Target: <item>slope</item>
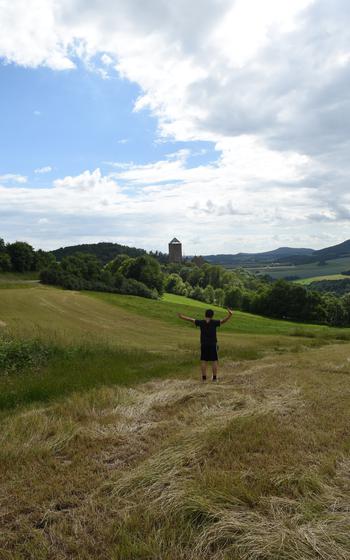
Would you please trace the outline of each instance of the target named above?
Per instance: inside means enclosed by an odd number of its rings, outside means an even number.
[[[299,353],[267,357],[257,362],[225,361],[221,384],[199,385],[195,378],[154,380],[133,388],[105,387],[82,394],[77,393],[48,406],[19,411],[3,421],[0,427],[0,470],[2,483],[0,552],[4,560],[25,558],[39,560],[59,559],[94,560],[97,552],[99,560],[229,560],[293,560],[348,559],[350,552],[349,502],[350,422],[349,346],[336,346]]]

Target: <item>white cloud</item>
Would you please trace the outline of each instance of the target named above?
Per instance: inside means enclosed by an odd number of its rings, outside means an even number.
[[[57,180],[51,189],[41,190],[42,199],[30,189],[11,189],[13,202],[30,212],[29,204],[36,204],[46,212],[52,204],[52,212],[129,218],[145,240],[145,232],[152,243],[163,239],[174,225],[201,248],[209,227],[212,250],[231,246],[232,239],[248,245],[288,233],[292,241],[304,237],[320,244],[327,235],[339,240],[350,233],[348,226],[350,201],[347,197],[350,169],[348,158],[350,113],[349,80],[350,6],[346,0],[205,0],[166,2],[162,0],[128,0],[33,0],[29,11],[24,0],[9,0],[1,3],[0,56],[21,65],[35,67],[42,65],[61,70],[73,68],[76,56],[94,70],[99,59],[101,76],[107,78],[114,68],[125,78],[139,85],[141,93],[135,104],[135,111],[148,108],[158,120],[159,134],[163,139],[212,141],[218,154],[218,162],[191,168],[186,153],[145,165],[119,164],[109,176],[103,176],[99,170]],[[10,197],[9,189],[2,189],[0,196]],[[322,220],[323,230],[316,230]],[[159,233],[152,233],[153,224]]]
[[[113,60],[110,56],[105,53],[101,56],[101,61],[104,65],[109,66],[112,64],[113,64]]]
[[[45,167],[38,168],[34,170],[34,173],[39,174],[43,174],[48,173],[52,171],[52,167],[50,166],[43,166]]]
[[[7,215],[13,211],[21,222],[29,223],[34,220],[30,235],[35,235],[36,225],[45,227],[45,241],[40,237],[41,229],[31,240],[38,245],[54,248],[58,230],[63,231],[56,245],[62,245],[66,237],[71,241],[113,239],[148,248],[166,250],[167,240],[177,234],[184,243],[187,254],[237,251],[273,248],[276,239],[289,238],[288,244],[300,244],[300,239],[304,238],[302,245],[322,246],[327,232],[318,232],[320,222],[334,224],[333,215],[337,212],[337,227],[332,233],[339,241],[350,229],[350,206],[345,199],[342,207],[332,208],[321,199],[317,201],[315,188],[304,185],[304,177],[313,162],[292,153],[278,154],[258,143],[251,147],[251,138],[237,140],[235,150],[226,151],[219,162],[191,168],[189,164],[190,152],[181,151],[153,164],[141,165],[130,164],[104,176],[99,169],[55,180],[51,187],[38,189],[27,187],[0,187],[0,211]],[[247,165],[244,154],[251,151],[256,155],[251,168]],[[275,183],[276,168],[280,176],[280,183]],[[263,161],[267,170],[259,171]],[[261,173],[263,180],[257,178]]]
[[[1,182],[5,183],[9,182],[20,183],[26,183],[27,181],[27,177],[19,174],[6,173],[8,174],[0,175],[0,184]]]

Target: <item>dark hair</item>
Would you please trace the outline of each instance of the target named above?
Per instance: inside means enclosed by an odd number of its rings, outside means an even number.
[[[212,318],[214,314],[214,311],[210,309],[207,309],[205,312],[205,317],[210,318]]]

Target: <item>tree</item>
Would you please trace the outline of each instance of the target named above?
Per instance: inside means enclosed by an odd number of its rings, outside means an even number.
[[[240,309],[242,305],[243,294],[241,289],[239,287],[233,286],[228,288],[225,292],[224,304],[227,307],[233,308]]]
[[[224,305],[225,292],[224,291],[222,288],[217,288],[214,293],[214,300],[215,304],[221,307],[225,306]]]
[[[164,288],[166,292],[175,294],[180,295],[187,295],[187,291],[186,286],[182,279],[178,274],[173,273],[168,275],[165,279],[164,284]]]
[[[215,296],[214,289],[211,285],[207,285],[203,292],[203,296],[205,301],[210,304],[214,303]]]
[[[122,254],[118,255],[111,261],[105,266],[105,269],[113,273],[117,272],[121,267],[126,262],[131,260],[129,256],[125,254]]]
[[[200,268],[196,266],[195,265],[191,271],[188,277],[188,282],[190,283],[192,287],[198,286],[200,282],[202,276],[202,272]]]
[[[6,272],[10,271],[12,267],[11,262],[10,256],[5,252],[0,252],[0,271],[2,272]]]
[[[98,260],[95,255],[86,254],[82,253],[77,253],[77,254],[63,258],[61,263],[61,267],[63,271],[75,277],[83,279],[87,281],[93,281],[100,280],[102,272],[102,268],[101,264]]]
[[[198,267],[202,267],[206,262],[204,258],[201,256],[194,256],[192,259],[192,263],[196,266]]]
[[[35,253],[34,258],[34,268],[39,271],[44,269],[48,267],[55,262],[56,262],[56,258],[54,256],[51,252],[47,252],[40,249]]]
[[[12,267],[13,270],[17,272],[26,272],[35,269],[35,254],[34,250],[32,246],[25,242],[20,242],[18,241],[7,245],[7,251],[10,256]]]
[[[204,295],[202,287],[196,286],[192,291],[190,295],[190,297],[196,300],[203,301],[204,301]]]
[[[159,263],[152,257],[146,255],[135,258],[126,266],[125,275],[127,278],[131,278],[145,284],[148,288],[157,290],[160,295],[163,293],[163,275]]]

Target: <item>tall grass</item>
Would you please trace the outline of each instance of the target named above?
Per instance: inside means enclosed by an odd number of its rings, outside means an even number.
[[[177,355],[168,356],[164,354],[137,350],[128,350],[110,345],[89,343],[66,346],[35,340],[19,340],[4,338],[0,342],[0,410],[7,410],[37,402],[47,402],[75,392],[82,392],[97,387],[115,385],[129,385],[142,382],[155,377],[179,374],[193,365],[193,357],[191,353],[184,351]]]

